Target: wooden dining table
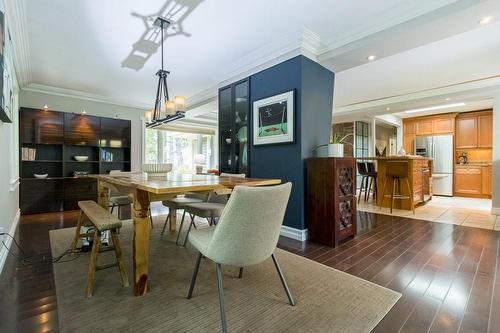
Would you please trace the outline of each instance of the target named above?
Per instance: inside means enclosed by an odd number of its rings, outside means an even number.
[[[139,173],[123,173],[115,175],[102,174],[89,176],[98,180],[98,203],[108,210],[110,189],[115,188],[122,192],[133,193],[133,260],[134,292],[136,296],[144,295],[148,288],[148,281],[150,237],[150,203],[170,199],[178,195],[190,192],[207,193],[215,191],[219,194],[228,193],[236,186],[263,186],[281,184],[281,179],[261,179],[253,178],[221,177],[213,175],[185,174],[178,174],[170,173],[161,177],[154,177]],[[169,212],[171,217],[170,230],[175,232],[176,226],[176,210]]]

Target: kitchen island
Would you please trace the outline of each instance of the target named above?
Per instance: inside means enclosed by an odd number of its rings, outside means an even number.
[[[392,187],[392,180],[388,178],[386,183],[386,174],[388,163],[398,161],[407,161],[407,173],[409,177],[410,189],[409,193],[406,182],[399,182],[396,186],[396,193],[406,196],[413,192],[413,199],[414,206],[420,205],[432,199],[432,159],[427,158],[414,155],[408,155],[406,156],[374,157],[358,158],[358,161],[367,160],[371,161],[375,160],[377,164],[377,188],[381,192],[377,194],[377,205],[380,206],[390,208],[391,204],[390,195]],[[395,200],[394,205],[394,209],[412,210],[411,201],[408,199],[404,200]],[[385,182],[385,193],[382,193]]]

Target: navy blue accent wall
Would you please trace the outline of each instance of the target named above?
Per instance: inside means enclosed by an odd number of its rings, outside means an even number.
[[[305,218],[305,158],[312,156],[312,149],[317,145],[327,143],[330,137],[333,96],[334,74],[330,71],[304,56],[298,56],[250,76],[250,106],[255,101],[291,90],[295,90],[295,142],[288,144],[254,146],[252,141],[253,129],[249,130],[250,146],[250,163],[251,177],[266,178],[279,178],[286,182],[290,181],[294,184],[285,217],[284,225],[298,229],[307,229]],[[249,124],[254,124],[252,119]]]

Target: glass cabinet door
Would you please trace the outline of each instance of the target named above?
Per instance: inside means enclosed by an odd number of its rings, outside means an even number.
[[[248,169],[248,132],[249,112],[248,89],[248,80],[234,85],[234,112],[233,116],[234,122],[234,131],[235,153],[234,157],[235,173],[247,173]]]
[[[231,111],[232,111],[232,91],[231,87],[228,87],[219,91],[219,162],[219,170],[222,172],[232,173],[232,147],[233,143]]]

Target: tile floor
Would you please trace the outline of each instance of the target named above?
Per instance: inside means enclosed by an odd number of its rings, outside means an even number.
[[[500,231],[500,216],[491,215],[491,200],[487,199],[483,199],[456,197],[446,197],[434,196],[432,200],[424,205],[417,207],[415,215],[410,211],[394,209],[392,215],[431,221],[435,222],[452,224]],[[381,211],[376,205],[374,201],[364,202],[362,199],[357,210],[390,215],[389,209],[384,207]]]

